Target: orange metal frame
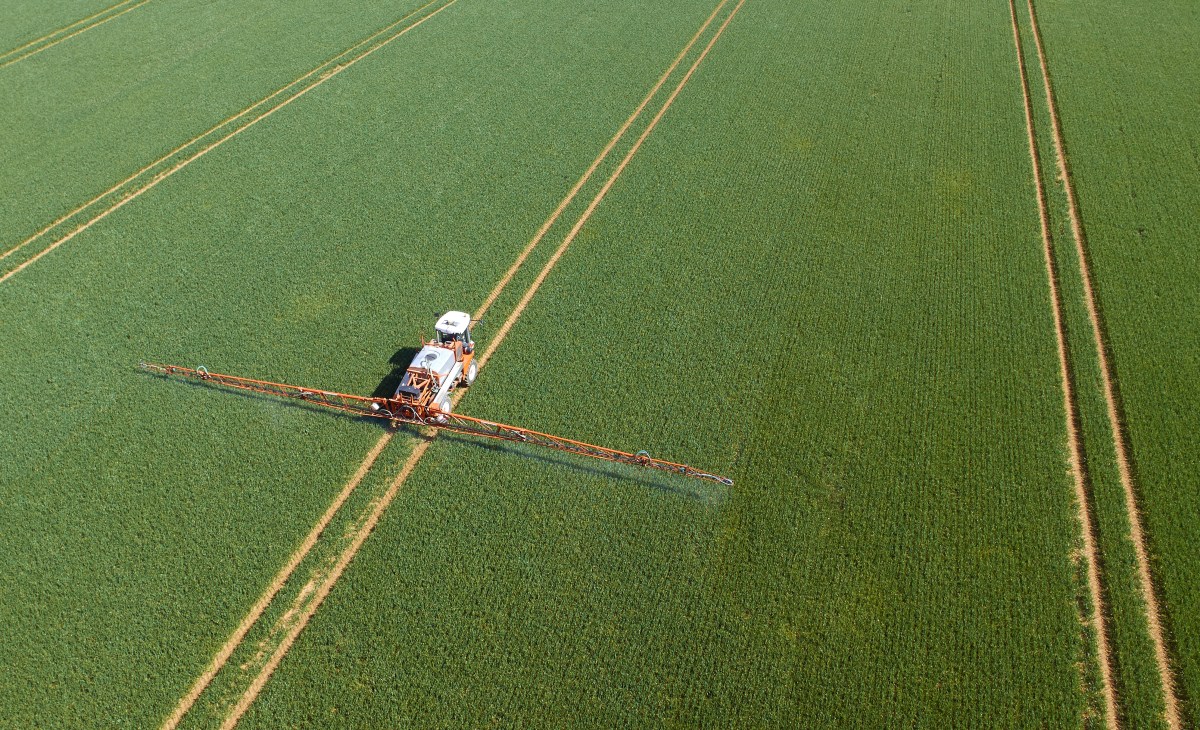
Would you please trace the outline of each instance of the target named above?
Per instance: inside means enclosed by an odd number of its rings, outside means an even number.
[[[732,479],[702,471],[688,465],[653,458],[645,451],[630,453],[505,424],[440,411],[437,407],[426,402],[431,389],[422,387],[423,398],[415,402],[404,399],[373,398],[209,372],[204,366],[195,369],[172,365],[142,362],[141,369],[165,376],[178,376],[199,380],[208,384],[254,392],[278,397],[297,399],[320,406],[400,424],[424,425],[455,432],[488,438],[535,445],[603,460],[643,467],[732,486]],[[409,370],[415,376],[432,377],[426,370]]]

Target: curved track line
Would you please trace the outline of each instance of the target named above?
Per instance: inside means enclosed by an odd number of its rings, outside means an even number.
[[[368,56],[419,26],[454,4],[458,0],[450,0],[444,5],[363,53],[322,73],[318,80],[302,89],[241,126],[164,171],[157,173],[149,182],[122,198],[117,202],[85,223],[81,224],[63,237],[55,241],[22,263],[0,277],[1,284],[57,248],[162,182],[201,157],[320,86]]]
[[[150,2],[152,0],[141,0],[140,2],[119,12],[109,16],[45,45],[39,47],[15,58],[0,63],[0,69],[2,69],[38,54],[87,31],[107,23]],[[91,17],[93,18],[108,11],[107,10]],[[27,47],[39,41],[35,41],[23,47]],[[119,3],[115,8],[125,3]]]
[[[1065,149],[1065,145],[1033,1],[1027,0],[1031,25],[1047,100],[1059,173],[1068,203],[1068,213],[1095,346],[1100,366],[1108,416],[1130,525],[1130,538],[1134,546],[1138,564],[1138,572],[1164,700],[1164,719],[1172,730],[1182,728],[1182,722],[1161,619],[1162,614],[1152,576],[1146,540],[1129,461],[1127,439],[1115,392],[1116,379],[1109,362],[1107,340],[1100,321],[1086,247],[1086,240]]]
[[[322,583],[298,620],[289,630],[280,644],[222,724],[222,730],[233,728],[255,700],[281,661],[334,586],[350,562],[374,529],[382,515],[433,441],[428,437],[418,444],[384,495],[375,506],[367,520],[358,531],[352,543],[344,550],[335,566]],[[746,0],[740,0],[674,90],[660,110],[601,190],[596,196],[522,298],[521,303],[508,318],[481,358],[481,369],[497,348],[556,263],[587,220],[676,98]],[[459,391],[460,400],[464,391]]]
[[[79,25],[86,23],[129,3],[134,2],[134,0],[122,0],[115,4],[99,11],[91,15],[54,30],[42,36],[10,50],[0,53],[0,59],[16,54],[25,49],[48,40],[61,33],[66,32]]]
[[[1102,588],[1098,564],[1098,552],[1093,526],[1092,501],[1082,468],[1083,460],[1082,447],[1077,427],[1078,416],[1063,321],[1063,310],[1054,262],[1052,240],[1048,219],[1048,207],[1038,154],[1029,87],[1014,0],[1008,0],[1021,83],[1029,149],[1035,184],[1042,242],[1053,315],[1070,457],[1070,464],[1087,567],[1088,583],[1092,606],[1092,622],[1096,637],[1098,659],[1101,669],[1105,702],[1106,726],[1113,730],[1118,728],[1116,698],[1112,677],[1109,642],[1102,598]]]

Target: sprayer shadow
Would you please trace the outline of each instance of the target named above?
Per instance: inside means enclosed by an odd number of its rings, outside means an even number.
[[[411,347],[403,347],[389,358],[388,363],[393,368],[389,375],[385,376],[373,392],[371,397],[380,398],[392,398],[414,356],[419,352],[419,348]]]
[[[451,433],[441,433],[438,438],[475,448],[484,449],[500,455],[514,456],[550,466],[555,466],[579,473],[648,488],[659,492],[689,499],[707,504],[721,504],[728,498],[728,488],[718,484],[698,481],[655,471],[637,474],[638,467],[621,465],[601,466],[584,463],[567,455],[536,453],[522,445],[480,440]]]

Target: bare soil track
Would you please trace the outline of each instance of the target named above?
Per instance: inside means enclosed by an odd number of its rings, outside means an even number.
[[[1014,0],[1008,0],[1021,85],[1030,156],[1035,185],[1041,234],[1053,316],[1066,422],[1069,458],[1087,569],[1088,586],[1091,599],[1092,624],[1096,635],[1097,653],[1102,675],[1106,726],[1113,729],[1118,728],[1116,698],[1112,675],[1111,653],[1103,603],[1103,588],[1099,572],[1099,558],[1094,528],[1093,501],[1083,466],[1084,461],[1078,426],[1078,411],[1065,334],[1063,308],[1053,256],[1053,246],[1048,217],[1048,207],[1039,159],[1028,80]]]
[[[228,639],[164,724],[164,728],[175,728],[218,673],[225,665],[284,585],[311,550],[331,520],[363,478],[392,437],[392,433],[385,433],[364,459],[353,476]],[[568,192],[495,286],[475,313],[479,317],[489,309],[511,281],[520,267],[638,118],[729,1],[721,0],[700,28],[679,53],[639,104]],[[288,611],[291,616],[304,607],[311,607],[283,638],[271,659],[246,693],[254,693],[244,704],[240,701],[231,714],[235,722],[245,711],[316,608],[328,592],[319,588],[314,596],[302,595]],[[608,182],[531,288],[519,309],[509,319],[480,358],[481,367],[503,340],[511,326],[562,253],[632,156],[634,148]],[[400,487],[416,462],[428,447],[428,441],[420,441],[396,480],[354,533],[347,564],[365,537]],[[696,68],[697,61],[637,142],[637,147],[644,140]],[[345,567],[341,558],[323,578],[320,588],[331,587]],[[455,405],[464,393],[460,390],[455,396]],[[703,54],[713,45],[710,41]]]
[[[135,0],[125,0],[83,19],[63,27],[0,55],[0,70],[38,54],[63,42],[109,22],[150,2],[152,0],[141,0],[132,6],[124,7]],[[76,27],[84,24],[88,24],[81,28]]]
[[[474,314],[475,318],[482,318],[483,314],[489,309],[525,261],[576,196],[650,102],[728,1],[722,0],[716,7],[701,27],[680,52],[651,89],[610,140],[540,228]]]
[[[260,122],[432,18],[458,1],[432,0],[424,5],[273,93],[177,148],[113,187],[67,214],[0,255],[0,261],[97,205],[101,210],[15,267],[0,275],[0,283],[5,282],[40,259],[213,150]],[[143,183],[142,178],[207,138],[215,134],[281,95],[282,98],[218,138],[155,174]],[[439,2],[439,7],[397,31],[387,34],[406,21]],[[115,194],[116,201],[104,202]]]
[[[46,34],[0,54],[0,60],[5,59],[33,46],[53,39],[60,34],[69,32],[76,27],[89,22],[129,4],[135,0],[122,0],[91,15],[54,30]]]
[[[1137,557],[1139,578],[1164,699],[1166,723],[1174,730],[1182,726],[1179,704],[1168,654],[1158,596],[1150,566],[1149,554],[1129,458],[1127,439],[1123,426],[1124,420],[1117,395],[1116,380],[1108,356],[1108,343],[1098,310],[1087,251],[1086,236],[1070,171],[1061,124],[1033,0],[1027,0],[1029,15],[1048,106],[1059,176],[1067,197],[1069,221],[1075,245],[1088,314],[1100,369],[1109,422],[1130,526],[1130,537]]]
[[[385,432],[369,452],[355,472],[285,565],[273,579],[259,599],[226,641],[161,727],[171,729],[176,727],[219,671],[224,666],[250,630],[285,584],[295,570],[315,545],[333,517],[360,483],[383,449],[392,438],[392,432]]]
[[[333,568],[324,578],[296,621],[223,722],[222,728],[233,728],[260,694],[266,683],[370,534],[423,455],[432,443],[432,439],[423,439],[416,446],[406,462],[381,499],[374,504],[369,516],[361,525]],[[537,291],[640,148],[681,92],[746,0],[739,0],[626,155],[593,199],[526,291],[519,302],[480,357],[480,368],[484,366],[502,343]],[[635,118],[681,59],[710,24],[728,0],[722,0],[707,20],[631,118]],[[501,285],[507,284],[515,270],[511,270],[501,281]],[[465,393],[460,390],[455,397],[455,406]],[[613,146],[611,142],[600,155],[606,156]],[[596,169],[594,163],[583,175],[588,176]],[[567,195],[572,198],[577,192],[577,186]],[[629,128],[628,122],[622,128],[619,135]],[[545,235],[542,229],[533,241]],[[552,218],[561,213],[561,205]],[[521,255],[527,256],[529,246]]]

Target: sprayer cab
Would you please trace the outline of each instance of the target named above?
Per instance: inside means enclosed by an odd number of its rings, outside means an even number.
[[[436,342],[444,347],[456,348],[461,343],[464,354],[472,354],[475,346],[470,334],[470,327],[471,319],[468,313],[457,311],[450,311],[442,315],[435,325]]]

